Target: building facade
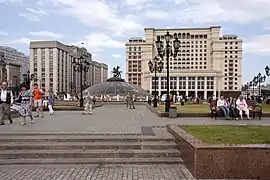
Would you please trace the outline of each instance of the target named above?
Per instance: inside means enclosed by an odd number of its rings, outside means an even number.
[[[144,45],[145,45],[145,41],[143,38],[139,37],[132,37],[134,38],[130,38],[126,44],[126,81],[130,83],[136,85],[140,87],[142,86],[142,62],[143,58],[142,57],[142,52],[143,52],[147,53],[146,49],[143,49]]]
[[[127,55],[126,53],[127,69],[126,78],[128,82],[138,85],[147,90],[153,93],[154,89],[154,73],[149,72],[148,62],[157,56],[155,42],[158,36],[164,41],[164,36],[168,30],[171,35],[177,35],[181,43],[179,51],[176,58],[170,57],[169,61],[170,77],[170,93],[174,94],[192,96],[198,96],[207,99],[210,95],[218,96],[222,94],[226,96],[234,96],[241,94],[242,80],[242,40],[235,35],[220,35],[220,26],[214,26],[209,28],[171,29],[163,29],[145,28],[145,41],[141,38],[132,38],[126,45]],[[162,72],[157,74],[157,90],[159,95],[166,94],[166,58],[163,59],[164,68]],[[141,67],[137,69],[134,67]]]
[[[102,78],[94,78],[93,82],[93,68],[94,70],[97,63],[100,67],[99,63],[92,61],[92,55],[85,48],[81,48],[74,46],[69,46],[61,43],[57,41],[36,41],[34,42],[30,42],[30,73],[35,75],[37,83],[41,86],[40,87],[46,91],[51,90],[56,93],[64,92],[71,94],[77,94],[81,91],[80,80],[80,73],[75,71],[72,63],[74,59],[79,58],[83,56],[85,60],[90,63],[89,72],[83,72],[83,78],[82,88],[102,82]],[[105,71],[109,68],[105,65],[103,71]]]
[[[0,52],[4,53],[5,62],[8,63],[15,65],[19,65],[20,67],[20,75],[18,76],[20,80],[20,82],[22,82],[24,81],[23,76],[23,74],[27,74],[29,70],[30,64],[29,60],[29,56],[27,56],[23,53],[13,48],[4,46],[0,46]]]

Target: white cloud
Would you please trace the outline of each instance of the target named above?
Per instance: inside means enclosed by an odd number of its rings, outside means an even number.
[[[31,40],[31,39],[23,37],[21,38],[20,38],[12,40],[9,41],[8,44],[29,44]]]
[[[0,31],[0,36],[7,36],[9,34],[6,32]]]
[[[123,56],[119,54],[113,54],[112,57],[117,58],[121,58]]]
[[[59,39],[63,37],[61,34],[56,33],[48,31],[40,31],[38,32],[30,32],[31,35],[36,36],[43,37],[54,38]]]
[[[48,13],[41,9],[35,9],[37,10],[30,8],[26,8],[27,11],[37,15],[40,16],[49,16],[49,14]]]
[[[139,30],[143,31],[143,26],[137,22],[133,16],[126,14],[120,14],[118,7],[113,4],[106,3],[105,1],[91,0],[55,0],[54,2],[57,4],[58,10],[61,13],[68,16],[72,16],[77,18],[87,25],[91,27],[96,27],[101,28],[105,30],[108,30],[113,33],[121,33],[126,34],[138,31]]]
[[[0,0],[0,3],[3,3],[9,5],[24,5],[25,3],[25,1],[23,0]]]
[[[253,21],[258,21],[269,18],[270,16],[269,10],[270,2],[269,0],[259,0],[254,3],[254,0],[240,0],[236,1],[232,0],[197,0],[193,1],[186,1],[185,6],[187,7],[185,11],[182,11],[176,8],[173,17],[177,17],[180,21],[184,21],[186,23],[213,23],[218,22],[227,21],[238,23],[249,23]]]
[[[23,17],[29,20],[30,21],[34,21],[35,22],[40,21],[40,18],[38,16],[28,13],[19,13],[19,16],[22,17]]]
[[[161,20],[163,19],[167,19],[165,18],[169,17],[169,13],[165,11],[161,10],[150,10],[145,12],[147,13],[145,14],[146,16],[147,17],[151,19]]]
[[[83,41],[83,47],[87,48],[89,52],[94,53],[100,52],[104,50],[104,48],[124,48],[125,46],[125,42],[121,42],[121,41],[114,40],[109,36],[103,33],[92,33],[85,37],[85,38]],[[73,43],[72,44],[79,46],[81,46],[82,41]]]
[[[126,5],[133,6],[137,6],[145,4],[150,1],[152,0],[124,0],[124,2]]]
[[[265,34],[267,35],[263,35],[257,36],[247,40],[247,42],[243,44],[244,52],[247,53],[252,53],[261,55],[265,55],[270,56],[270,43],[269,45],[270,38],[270,34]]]
[[[49,14],[41,9],[35,9],[37,10],[30,8],[26,8],[26,12],[21,12],[20,11],[19,16],[24,17],[30,21],[34,21],[36,22],[41,20],[39,19],[43,16],[49,16]]]

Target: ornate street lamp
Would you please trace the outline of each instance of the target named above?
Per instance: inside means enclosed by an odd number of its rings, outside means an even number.
[[[267,76],[270,76],[270,70],[269,66],[266,66],[265,71]]]
[[[245,92],[248,99],[249,91],[249,83],[248,83],[244,85]]]
[[[157,76],[157,72],[161,73],[163,68],[163,62],[161,61],[158,62],[158,58],[156,56],[153,61],[153,63],[151,60],[148,62],[149,70],[152,74],[153,72],[155,73],[154,76],[155,79],[154,84],[155,82],[154,86],[154,90],[155,88],[154,94],[153,107],[157,107],[157,91],[156,82]]]
[[[76,59],[74,58],[72,62],[73,66],[74,64],[73,69],[75,72],[79,72],[80,74],[80,85],[81,89],[79,90],[81,90],[80,101],[80,107],[83,107],[83,79],[82,81],[83,77],[83,72],[88,72],[90,64],[82,55],[80,58]]]
[[[253,96],[255,96],[255,86],[257,86],[257,79],[256,81],[257,77],[255,76],[252,81],[253,85]]]
[[[157,52],[158,56],[162,58],[162,60],[164,56],[166,56],[166,60],[167,78],[167,94],[166,99],[165,112],[169,112],[170,104],[170,88],[169,84],[170,80],[169,73],[169,60],[170,56],[176,58],[178,52],[180,47],[180,42],[176,33],[174,35],[173,45],[170,45],[171,40],[172,38],[172,34],[171,36],[168,30],[167,32],[164,37],[165,37],[165,42],[166,44],[164,48],[164,46],[162,40],[161,42],[159,35],[157,38],[156,44]]]
[[[259,99],[261,96],[261,83],[264,83],[266,79],[266,78],[265,74],[264,76],[260,75],[262,74],[260,73],[256,76],[255,83],[258,84],[259,88]]]

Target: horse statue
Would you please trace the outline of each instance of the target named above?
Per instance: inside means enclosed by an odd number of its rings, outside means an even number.
[[[111,72],[113,75],[113,77],[120,78],[121,78],[121,73],[123,72],[119,70],[120,68],[118,65],[116,68],[115,66]]]

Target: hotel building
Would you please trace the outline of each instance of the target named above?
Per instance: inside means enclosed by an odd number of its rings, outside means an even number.
[[[33,42],[30,42],[30,73],[35,75],[37,83],[41,86],[40,87],[46,91],[51,90],[56,93],[63,92],[72,94],[76,94],[80,93],[81,86],[80,85],[80,73],[73,70],[73,65],[72,63],[73,59],[83,56],[90,64],[88,72],[83,72],[83,86],[90,86],[99,83],[104,82],[105,79],[107,79],[108,68],[106,64],[96,62],[92,60],[92,55],[84,48],[80,48],[76,46],[69,46],[61,43],[57,41],[37,41]]]
[[[130,38],[126,45],[126,77],[127,81],[148,90],[152,93],[154,92],[154,73],[149,72],[148,62],[157,56],[155,42],[158,36],[164,41],[164,36],[168,30],[171,35],[177,35],[181,43],[179,51],[176,58],[170,57],[169,61],[170,77],[170,92],[173,94],[192,96],[198,96],[206,99],[213,94],[216,97],[222,94],[226,96],[236,96],[241,94],[242,80],[242,40],[235,35],[220,35],[220,26],[213,26],[209,28],[199,28],[163,29],[145,28],[145,40],[142,38]],[[159,60],[163,61],[164,67],[162,73],[157,73],[157,90],[159,95],[166,94],[166,58]],[[170,43],[172,45],[173,38]]]

